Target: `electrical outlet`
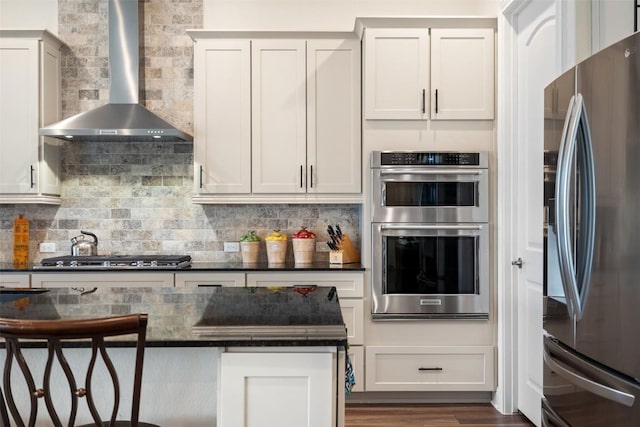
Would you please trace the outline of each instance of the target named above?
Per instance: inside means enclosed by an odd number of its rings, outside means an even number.
[[[238,252],[240,251],[240,247],[239,242],[224,242],[224,252]]]
[[[53,242],[43,242],[39,244],[39,249],[40,253],[51,253],[56,252],[56,244]]]

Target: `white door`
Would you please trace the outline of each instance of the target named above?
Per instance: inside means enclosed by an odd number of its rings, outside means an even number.
[[[305,40],[252,40],[252,193],[306,193],[306,44]]]
[[[517,296],[517,365],[518,369],[517,392],[517,408],[536,424],[540,425],[543,367],[542,352],[543,254],[543,145],[544,88],[561,73],[556,52],[558,26],[555,1],[544,1],[529,1],[515,19],[517,31],[517,70],[516,162],[514,195],[517,199],[515,208],[516,256],[523,258],[522,268],[513,267],[515,292]]]

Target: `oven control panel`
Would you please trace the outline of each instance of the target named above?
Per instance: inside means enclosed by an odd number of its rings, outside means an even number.
[[[480,166],[480,154],[471,152],[380,152],[380,160],[381,166],[438,166]]]

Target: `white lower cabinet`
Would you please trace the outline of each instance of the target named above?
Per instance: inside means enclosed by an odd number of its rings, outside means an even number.
[[[331,427],[337,425],[338,383],[336,374],[337,364],[337,355],[334,348],[333,352],[256,352],[221,352],[220,357],[219,370],[218,425],[227,427],[246,426],[313,427]]]
[[[88,290],[95,287],[174,287],[174,273],[170,272],[149,272],[135,273],[113,272],[89,272],[85,273],[71,272],[69,273],[32,273],[31,278],[31,286],[34,288],[49,288],[72,287],[84,288]]]
[[[366,346],[366,353],[367,368],[366,373],[366,391],[493,391],[495,387],[494,346],[436,346],[432,347],[392,346]]]
[[[238,287],[245,287],[245,273],[211,272],[180,272],[175,274],[175,287],[205,286]]]
[[[0,272],[0,287],[15,288],[26,288],[30,287],[30,275],[27,273],[5,272]]]

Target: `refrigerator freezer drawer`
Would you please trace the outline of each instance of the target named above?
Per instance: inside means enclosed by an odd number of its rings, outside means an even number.
[[[588,427],[592,426],[623,427],[640,425],[640,383],[597,365],[559,342],[550,336],[544,336],[544,392],[546,403],[543,404],[543,420],[549,412],[556,419],[555,423],[549,416],[550,426],[563,426],[562,422],[570,426]]]

